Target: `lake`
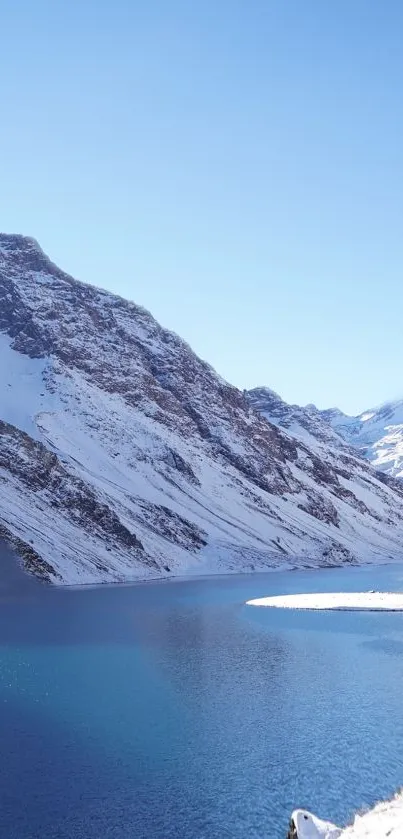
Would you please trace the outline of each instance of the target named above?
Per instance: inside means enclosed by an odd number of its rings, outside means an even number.
[[[277,573],[80,590],[53,590],[25,576],[5,548],[1,550],[0,613],[0,835],[10,839],[207,839],[285,839],[288,818],[294,807],[305,807],[337,822],[345,822],[355,810],[393,792],[403,781],[403,613],[311,613],[245,607],[245,599],[271,594],[340,590],[403,590],[403,566]]]

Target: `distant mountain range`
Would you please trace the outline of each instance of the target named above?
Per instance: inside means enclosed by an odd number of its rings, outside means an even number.
[[[121,581],[177,575],[243,571],[390,560],[403,557],[403,485],[392,476],[399,474],[388,438],[390,417],[395,422],[399,410],[351,419],[338,412],[290,406],[266,388],[244,393],[228,384],[179,337],[161,327],[146,310],[107,292],[76,281],[55,266],[31,238],[0,234],[0,535],[16,548],[29,570],[49,581],[68,584]],[[384,470],[377,473],[370,460]]]
[[[267,419],[274,424],[286,430],[297,438],[304,439],[317,440],[337,446],[340,440],[357,449],[361,456],[369,460],[376,469],[398,478],[403,478],[403,400],[388,403],[376,408],[368,410],[357,416],[348,416],[338,409],[319,410],[313,405],[302,407],[288,404],[269,388],[260,387],[246,393],[251,404]]]

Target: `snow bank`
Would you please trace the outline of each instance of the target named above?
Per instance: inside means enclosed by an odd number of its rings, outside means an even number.
[[[301,810],[295,810],[292,814],[291,828],[288,836],[293,839],[400,839],[403,835],[403,793],[399,792],[391,801],[383,802],[377,805],[370,811],[362,815],[357,815],[353,824],[345,829],[339,828],[332,823],[323,821],[307,811]]]
[[[342,832],[341,839],[387,839],[400,839],[403,835],[403,793],[401,792],[390,801],[380,803],[372,810],[363,815],[357,816],[356,817],[353,825]]]
[[[289,835],[289,839],[339,839],[342,835],[342,829],[330,822],[322,820],[307,811],[298,809],[292,813],[291,825]]]
[[[349,610],[372,611],[403,611],[403,593],[375,592],[331,592],[327,593],[317,593],[286,595],[260,598],[248,601],[246,605],[305,610]]]

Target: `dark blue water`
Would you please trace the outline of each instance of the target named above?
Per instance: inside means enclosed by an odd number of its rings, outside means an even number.
[[[392,793],[403,781],[403,613],[305,613],[245,607],[245,599],[274,593],[322,590],[403,589],[403,567],[275,574],[129,587],[60,591],[25,582],[12,569],[9,558],[3,557],[0,592],[0,835],[10,839],[174,839],[284,839],[288,817],[293,807],[304,806],[338,822],[345,822],[354,810]]]

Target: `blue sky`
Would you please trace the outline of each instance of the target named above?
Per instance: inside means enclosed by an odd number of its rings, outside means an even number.
[[[393,0],[134,0],[4,0],[1,11],[2,49],[0,54],[2,126],[0,134],[1,186],[1,230],[35,236],[54,261],[78,278],[103,286],[146,306],[166,326],[178,332],[225,377],[241,388],[267,384],[290,401],[340,407],[351,413],[402,395],[403,245],[403,57],[401,47],[403,6]]]

